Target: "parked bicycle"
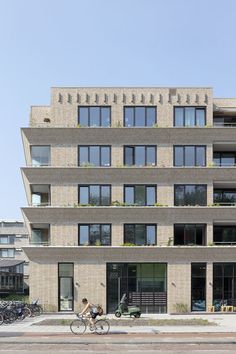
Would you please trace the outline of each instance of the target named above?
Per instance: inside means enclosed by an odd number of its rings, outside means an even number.
[[[87,317],[83,315],[76,314],[77,318],[71,322],[70,327],[71,332],[76,335],[83,334],[84,334],[87,328],[92,332],[94,332],[100,335],[104,335],[109,333],[110,328],[110,324],[108,320],[104,318],[105,319],[99,319],[94,322],[94,325],[90,324],[88,317]]]

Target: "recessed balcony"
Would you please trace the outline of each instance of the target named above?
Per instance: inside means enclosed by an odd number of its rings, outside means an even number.
[[[224,143],[217,143],[213,145],[213,156],[214,166],[221,167],[232,167],[236,166],[236,144],[234,143],[230,143],[226,142]]]
[[[31,205],[34,206],[49,206],[50,204],[50,185],[46,185],[42,184],[43,185],[34,184],[36,185],[31,185]]]
[[[214,111],[213,116],[213,123],[214,127],[236,127],[236,107],[221,107],[216,111]]]
[[[49,246],[50,244],[50,225],[48,224],[36,224],[36,223],[31,225],[31,230],[30,245],[37,246]]]
[[[224,206],[236,206],[236,183],[230,183],[224,182],[222,183],[215,183],[214,186],[213,200],[215,205]]]
[[[228,245],[236,245],[236,223],[233,224],[229,223],[221,223],[223,224],[218,223],[220,224],[215,224],[213,228],[213,242],[215,245],[219,245],[223,246]]]

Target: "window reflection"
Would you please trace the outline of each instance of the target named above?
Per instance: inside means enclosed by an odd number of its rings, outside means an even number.
[[[78,107],[78,123],[83,127],[110,127],[111,123],[111,107],[103,106],[88,106],[84,107]]]
[[[124,107],[124,126],[127,127],[152,127],[156,122],[156,107],[140,106],[136,106],[132,107]]]
[[[130,166],[134,165],[139,166],[155,166],[156,164],[156,147],[154,146],[125,146],[124,149],[124,164]]]
[[[207,189],[206,185],[176,185],[174,186],[175,196],[175,206],[188,205],[196,205],[205,206],[207,202]]]
[[[191,107],[187,106],[185,107],[174,107],[174,126],[179,127],[185,126],[189,127],[198,126],[202,127],[205,126],[206,122],[206,111],[205,107]]]

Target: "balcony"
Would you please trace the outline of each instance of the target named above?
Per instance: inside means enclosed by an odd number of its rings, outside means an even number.
[[[31,232],[30,245],[37,246],[49,246],[50,244],[50,225],[48,224],[38,224],[34,223],[36,224],[32,224],[31,228]]]
[[[38,185],[34,184],[36,185],[31,185],[31,205],[34,206],[49,206],[50,204],[50,185],[46,185],[42,184],[43,185]]]
[[[227,223],[225,224],[221,223],[223,224],[215,224],[213,228],[213,243],[216,245],[220,245],[222,246],[229,245],[233,246],[232,245],[236,246],[236,224],[231,224]]]
[[[213,156],[214,166],[221,167],[235,167],[236,165],[236,144],[234,143],[223,142],[221,143],[215,143],[213,146]]]
[[[221,206],[236,206],[236,183],[230,183],[225,182],[221,183],[215,183],[214,186],[214,191],[213,196],[214,204]]]
[[[213,116],[213,123],[214,127],[236,127],[236,107],[218,107],[218,109],[214,111]]]

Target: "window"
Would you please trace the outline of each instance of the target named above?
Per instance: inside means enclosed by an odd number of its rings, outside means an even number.
[[[180,127],[185,126],[205,126],[206,122],[206,111],[204,107],[192,107],[186,106],[188,107],[174,107],[174,126]]]
[[[5,258],[13,258],[14,256],[15,250],[13,249],[8,249],[2,248],[4,249],[0,249],[0,257]]]
[[[79,186],[79,204],[104,205],[103,206],[107,205],[111,205],[111,186],[109,185],[81,185],[83,186]]]
[[[205,245],[205,231],[206,227],[205,224],[175,224],[174,227],[174,245]]]
[[[111,245],[111,225],[109,224],[83,224],[79,225],[79,240],[78,244],[81,245],[95,245],[99,246],[99,245],[103,246],[107,246]]]
[[[236,244],[236,225],[214,225],[213,232],[213,243],[221,245],[219,244],[227,245]]]
[[[14,244],[14,242],[15,236],[13,235],[0,235],[0,244]]]
[[[236,152],[214,152],[213,155],[213,160],[215,165],[220,166],[235,166],[236,164]]]
[[[155,204],[156,202],[156,186],[142,185],[126,185],[124,188],[124,199],[125,203],[130,204],[135,204],[145,206],[150,206]]]
[[[139,166],[155,166],[156,164],[156,146],[125,146],[124,149],[124,164],[130,166],[134,165]]]
[[[84,107],[78,107],[78,122],[81,126],[88,127],[110,127],[111,123],[111,107],[105,106],[86,106]]]
[[[206,206],[207,202],[207,186],[205,185],[176,185],[174,186],[174,190],[175,196],[174,194],[175,202],[175,206],[191,205],[195,205]]]
[[[193,146],[187,145],[185,146],[174,146],[174,166],[205,166],[206,164],[206,146]]]
[[[156,122],[156,107],[136,106],[133,106],[129,107],[124,107],[124,126],[127,127],[152,127]]]
[[[50,146],[31,146],[31,155],[32,165],[35,166],[46,166],[50,165]]]
[[[89,165],[96,166],[102,166],[107,167],[111,165],[111,161],[110,154],[111,147],[109,146],[79,146],[78,149],[78,165],[81,166],[85,166]]]
[[[129,243],[141,246],[142,245],[155,245],[156,243],[156,225],[150,224],[152,225],[144,224],[125,224],[124,227],[124,243]]]

